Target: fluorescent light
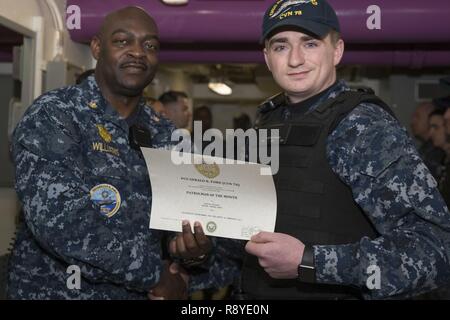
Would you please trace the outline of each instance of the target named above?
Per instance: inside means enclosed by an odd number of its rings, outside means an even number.
[[[225,95],[223,96],[231,95],[232,93],[232,88],[223,82],[217,81],[210,81],[208,85],[208,88],[214,92],[220,95]]]
[[[182,5],[187,4],[189,0],[162,0],[162,2],[168,5]]]

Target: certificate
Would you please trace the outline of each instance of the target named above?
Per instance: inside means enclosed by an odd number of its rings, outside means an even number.
[[[189,220],[192,227],[195,221],[201,222],[205,235],[247,240],[253,235],[261,231],[274,231],[276,219],[276,193],[272,175],[261,175],[261,169],[268,170],[269,166],[253,163],[221,164],[225,159],[204,156],[195,154],[183,154],[193,160],[187,164],[175,164],[172,152],[179,156],[180,152],[147,148],[141,148],[146,162],[150,178],[152,193],[152,203],[150,221],[150,228],[164,230],[181,232],[182,220]]]

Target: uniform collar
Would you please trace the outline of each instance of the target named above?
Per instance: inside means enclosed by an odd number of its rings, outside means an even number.
[[[320,98],[309,108],[309,112],[314,110],[325,102],[326,100],[335,98],[343,92],[349,90],[349,88],[345,82],[344,80],[338,80],[330,87],[324,91],[320,94]]]
[[[303,113],[310,112],[314,110],[319,106],[323,104],[326,100],[337,97],[341,92],[348,90],[347,84],[342,80],[338,80],[328,88],[313,96],[304,101],[297,103],[293,104],[289,104],[289,107],[292,112],[298,112]]]
[[[87,98],[87,103],[90,109],[95,113],[102,114],[103,118],[115,124],[120,127],[127,132],[128,130],[128,125],[126,119],[122,118],[118,112],[110,104],[104,97],[95,79],[95,75],[90,75],[85,81],[80,84],[82,90]],[[145,105],[145,99],[141,97],[136,108],[130,116],[137,117],[135,122],[139,122],[139,117],[142,113],[142,109]]]

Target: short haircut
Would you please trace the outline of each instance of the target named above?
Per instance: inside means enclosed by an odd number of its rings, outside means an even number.
[[[195,118],[202,112],[206,112],[210,118],[211,116],[212,118],[212,114],[211,111],[209,107],[205,105],[203,105],[194,109],[194,118]]]
[[[329,33],[331,39],[330,39],[332,44],[334,45],[338,44],[337,43],[341,38],[341,34],[337,31],[333,29],[331,29],[331,31]]]
[[[179,91],[175,91],[171,90],[164,93],[160,96],[158,100],[164,105],[177,102],[179,98],[188,98],[187,94],[185,92]]]
[[[316,39],[320,39],[316,36],[303,28],[294,27],[290,26],[284,26],[286,27],[281,27],[276,29],[270,33],[268,35],[265,39],[264,42],[265,47],[267,47],[269,43],[271,37],[275,34],[281,31],[287,31],[296,30],[303,33],[307,34]],[[341,33],[334,29],[331,29],[327,35],[323,38],[321,40],[325,39],[329,34],[331,43],[335,46],[341,38]]]
[[[91,75],[94,74],[95,74],[95,69],[89,69],[78,75],[78,77],[76,79],[76,84],[78,85],[80,84]]]
[[[429,119],[433,116],[441,116],[443,117],[445,113],[446,109],[442,108],[438,108],[436,109],[430,113],[428,117]]]
[[[152,104],[157,101],[157,99],[153,97],[149,96],[144,96],[148,103]]]

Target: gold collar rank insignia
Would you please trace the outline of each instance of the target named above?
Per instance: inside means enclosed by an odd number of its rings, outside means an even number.
[[[112,137],[111,135],[104,126],[97,124],[96,126],[98,130],[100,136],[106,143],[110,143],[112,141]]]
[[[97,109],[97,103],[95,101],[91,101],[89,104],[89,107],[92,109]]]

